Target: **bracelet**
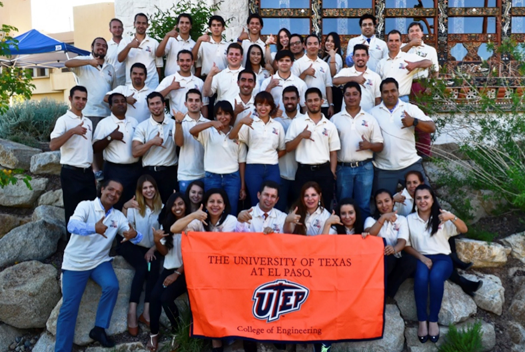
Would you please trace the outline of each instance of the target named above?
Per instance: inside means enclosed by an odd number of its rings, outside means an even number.
[[[180,276],[183,274],[178,271],[173,272]]]
[[[333,61],[330,61],[331,65],[333,62],[335,64],[337,62]]]

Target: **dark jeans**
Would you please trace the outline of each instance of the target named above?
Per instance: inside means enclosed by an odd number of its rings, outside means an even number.
[[[414,275],[416,268],[417,264],[417,260],[414,256],[403,253],[402,257],[398,258],[393,255],[385,256],[386,265],[387,269],[386,276],[387,274],[387,283],[386,292],[388,296],[393,298],[396,294],[399,288],[404,281],[408,278]]]
[[[276,203],[276,208],[281,211],[286,212],[287,207],[295,201],[295,199],[292,199],[292,190],[289,188],[293,187],[295,181],[285,179],[281,177],[280,179],[279,198],[277,205]]]
[[[172,330],[176,329],[178,325],[178,320],[179,312],[174,300],[187,291],[185,278],[184,274],[180,275],[175,282],[165,288],[163,286],[164,280],[178,269],[164,269],[156,283],[152,293],[150,305],[150,328],[151,334],[157,334],[159,330],[161,310],[163,308],[172,326]]]
[[[318,183],[321,188],[324,205],[325,209],[331,209],[331,204],[334,194],[334,186],[335,182],[334,177],[330,169],[330,163],[328,162],[324,164],[316,166],[303,164],[299,164],[296,174],[295,183],[296,198],[298,198],[301,187],[307,182],[314,181]]]
[[[245,183],[250,197],[251,205],[253,206],[257,205],[258,201],[257,195],[263,182],[269,180],[280,183],[279,164],[272,165],[266,164],[246,164]]]
[[[155,180],[157,184],[161,197],[163,204],[167,204],[166,203],[169,197],[174,191],[178,190],[177,171],[177,164],[172,166],[160,166],[156,167],[150,166],[144,167],[144,173],[151,175]]]
[[[405,188],[405,176],[408,171],[417,171],[421,172],[425,180],[425,184],[430,185],[428,178],[425,173],[422,165],[422,161],[421,159],[413,164],[405,168],[398,170],[385,170],[374,167],[374,184],[372,194],[379,189],[383,188],[387,190],[392,194],[396,194],[398,182]]]
[[[120,182],[123,187],[123,192],[118,202],[113,207],[118,210],[122,209],[124,203],[130,200],[135,194],[138,179],[142,173],[142,167],[140,162],[129,164],[118,164],[105,161],[103,169],[104,177],[107,180],[111,179]]]

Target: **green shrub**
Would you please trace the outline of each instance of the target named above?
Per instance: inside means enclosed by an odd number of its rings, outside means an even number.
[[[439,352],[480,352],[483,350],[482,343],[482,337],[481,324],[479,321],[470,326],[470,324],[464,329],[458,330],[455,325],[450,325],[448,333],[444,337],[444,342],[438,349]]]
[[[38,142],[48,142],[50,139],[50,134],[58,117],[66,113],[68,107],[65,103],[52,100],[45,99],[40,101],[31,100],[13,105],[9,110],[0,116],[0,138],[6,139],[31,146],[38,146]]]

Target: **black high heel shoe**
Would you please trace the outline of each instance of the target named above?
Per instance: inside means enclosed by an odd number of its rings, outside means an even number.
[[[430,337],[430,341],[435,344],[436,343],[438,342],[440,336],[439,332],[438,335],[434,336],[429,335]]]
[[[419,336],[418,334],[418,338],[420,342],[421,343],[426,343],[428,341],[429,337],[428,333],[426,336]]]

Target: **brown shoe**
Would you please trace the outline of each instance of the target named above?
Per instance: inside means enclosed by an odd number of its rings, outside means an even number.
[[[139,331],[139,330],[138,326],[134,327],[132,327],[128,326],[128,331],[131,336],[136,337],[138,335]]]
[[[145,319],[142,313],[139,317],[139,322],[143,323],[144,324],[148,327],[150,327],[150,322]]]

